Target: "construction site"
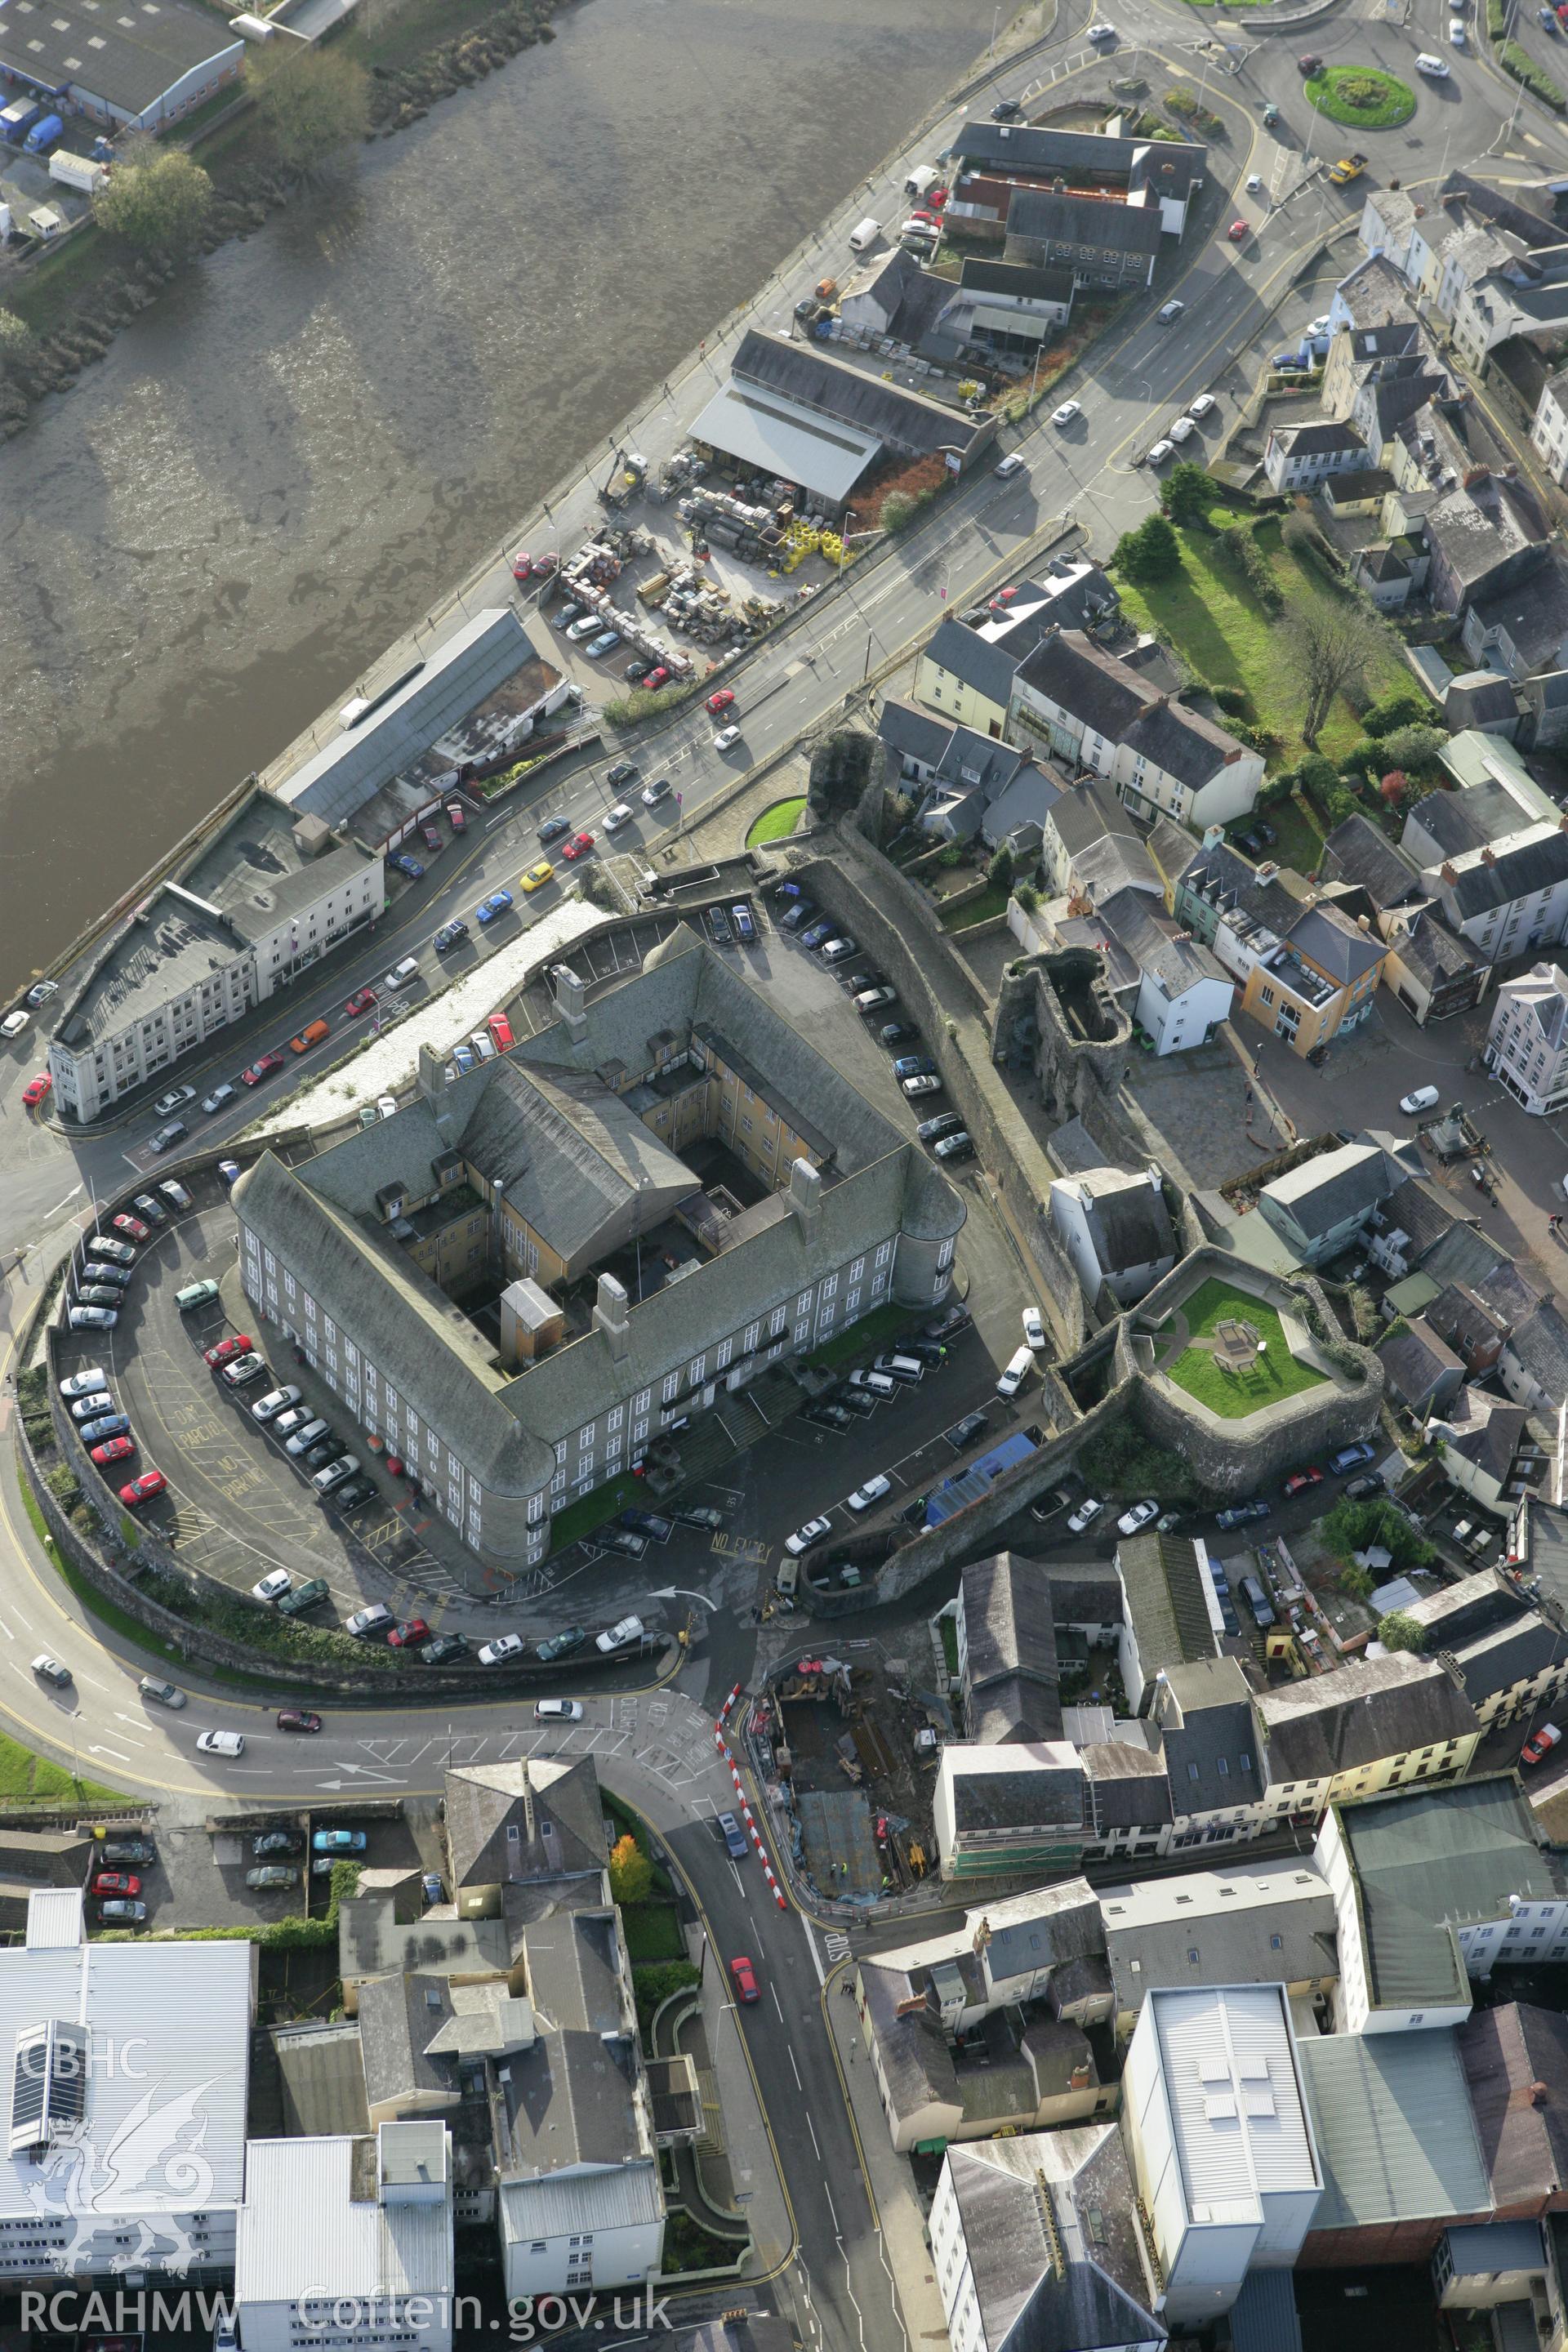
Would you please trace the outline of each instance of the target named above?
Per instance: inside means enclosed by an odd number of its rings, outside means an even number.
[[[789,1853],[796,1877],[820,1898],[868,1906],[910,1889],[935,1864],[931,1801],[941,1745],[954,1728],[944,1699],[914,1685],[909,1659],[883,1656],[878,1644],[856,1642],[854,1658],[826,1651],[812,1651],[775,1669],[752,1707],[746,1731],[772,1811],[777,1843]]]

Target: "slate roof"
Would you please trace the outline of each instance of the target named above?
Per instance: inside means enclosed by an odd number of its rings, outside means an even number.
[[[1568,1889],[1561,1863],[1537,1845],[1529,1807],[1513,1775],[1501,1775],[1428,1789],[1387,1794],[1333,1808],[1353,1873],[1370,1998],[1374,2007],[1402,2009],[1469,2002],[1468,1979],[1450,1927],[1507,1916],[1510,1897],[1561,1901]],[[1419,1745],[1448,1736],[1435,1721]],[[1377,2041],[1416,2037],[1377,2035]]]
[[[1215,1643],[1194,1544],[1173,1535],[1143,1533],[1118,1539],[1115,1561],[1123,1591],[1125,1616],[1134,1631],[1139,1658],[1146,1675],[1152,1678],[1159,1669],[1214,1656]]]
[[[1342,1666],[1324,1675],[1258,1693],[1255,1704],[1265,1743],[1268,1780],[1271,1786],[1312,1782],[1478,1731],[1475,1711],[1436,1661],[1396,1652],[1383,1658]]]
[[[1458,2030],[1458,2046],[1467,2084],[1472,2118],[1495,2205],[1501,2209],[1560,2200],[1568,2189],[1568,2021],[1557,2012],[1524,2003],[1510,2002],[1475,2011]],[[1537,2086],[1544,2086],[1545,2097],[1533,2097]]]
[[[1045,245],[1063,244],[1111,253],[1154,257],[1160,251],[1163,235],[1159,208],[1138,206],[1090,197],[1020,187],[1016,189],[1008,207],[1006,236]]]
[[[1367,816],[1358,812],[1342,822],[1326,837],[1322,865],[1327,877],[1358,885],[1378,909],[1397,906],[1423,893],[1419,869]]]
[[[1297,2044],[1298,2061],[1323,2179],[1323,2193],[1313,2218],[1314,2231],[1370,2229],[1413,2221],[1441,2221],[1489,2212],[1490,2203],[1486,2166],[1470,2116],[1456,2036],[1450,2030],[1300,2037]]]
[[[1164,2342],[1168,2330],[1150,2307],[1136,2237],[1133,2184],[1120,2133],[1114,2126],[1100,2125],[952,2147],[946,2158],[986,2343],[1011,2352],[1102,2352],[1107,2347]]]
[[[1013,1739],[1052,1740],[1062,1736],[1055,1632],[1048,1591],[1037,1563],[1008,1551],[968,1565],[961,1573],[960,1587],[967,1653],[965,1680],[972,1737],[993,1746]]]

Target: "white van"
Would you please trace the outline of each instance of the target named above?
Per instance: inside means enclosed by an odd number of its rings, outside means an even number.
[[[868,217],[859,222],[849,233],[848,244],[852,252],[860,255],[879,240],[882,233],[879,223],[875,218]]]
[[[1008,1400],[1016,1394],[1035,1362],[1033,1351],[1027,1346],[1018,1349],[1011,1358],[996,1383],[996,1391],[999,1396]]]

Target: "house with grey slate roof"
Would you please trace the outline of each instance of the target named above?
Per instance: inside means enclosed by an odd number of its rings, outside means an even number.
[[[664,1431],[725,1406],[720,1424],[737,1445],[768,1423],[743,1397],[751,1381],[808,1354],[882,1304],[929,1307],[946,1294],[964,1205],[911,1139],[900,1133],[750,984],[683,926],[649,956],[639,973],[585,1005],[582,982],[568,968],[557,976],[557,1022],[449,1084],[437,1056],[422,1053],[417,1097],[395,1116],[292,1168],[267,1151],[235,1186],[242,1282],[256,1315],[281,1347],[297,1346],[358,1427],[417,1467],[426,1497],[477,1555],[509,1563],[543,1559],[553,1512],[620,1474]],[[732,1157],[751,1205],[710,1202],[688,1156],[716,1145]],[[500,1299],[500,1344],[465,1309]]]

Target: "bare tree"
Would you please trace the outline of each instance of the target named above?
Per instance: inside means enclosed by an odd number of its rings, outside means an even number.
[[[1363,673],[1367,631],[1363,614],[1353,603],[1312,602],[1289,612],[1286,625],[1306,694],[1302,735],[1307,745],[1315,748],[1337,696],[1357,685]]]

